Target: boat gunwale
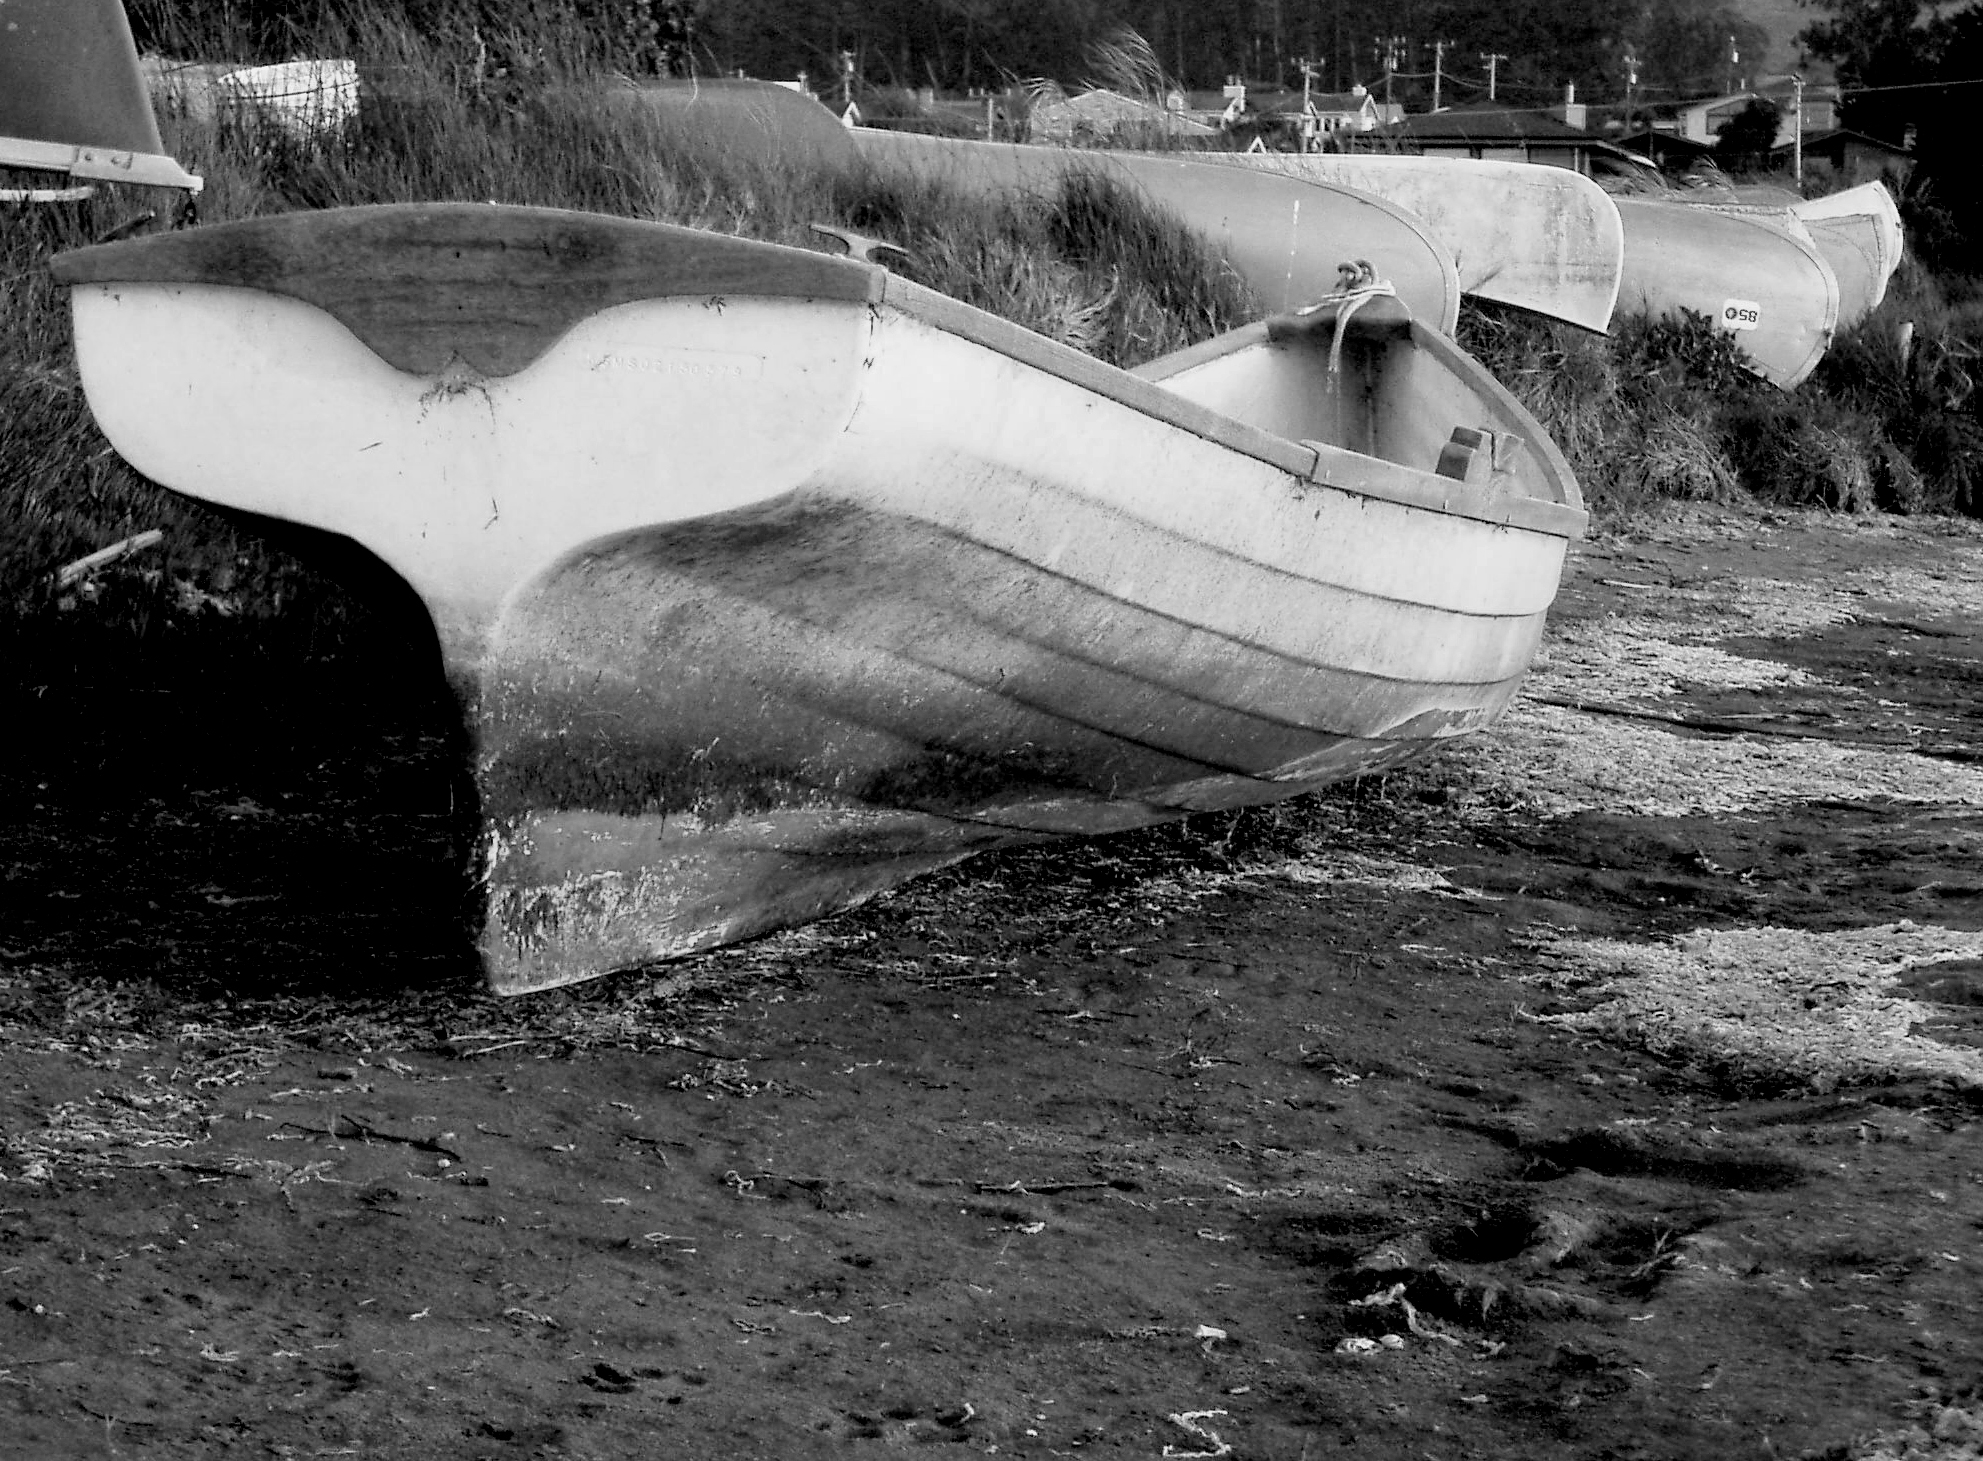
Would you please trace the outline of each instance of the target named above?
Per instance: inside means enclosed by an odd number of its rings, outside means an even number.
[[[1264,462],[1316,486],[1408,507],[1566,538],[1580,538],[1589,521],[1580,499],[1559,502],[1524,495],[1490,496],[1479,488],[1431,471],[1325,443],[1294,441],[1188,400],[1158,383],[1177,370],[1269,343],[1269,321],[1260,321],[1126,371],[908,280],[888,274],[883,303],[923,323],[1003,355],[1230,450]],[[1413,320],[1409,326],[1412,343],[1460,370],[1526,428],[1534,419],[1484,369],[1445,336]],[[1548,434],[1536,423],[1530,444],[1570,495],[1578,492],[1573,474]],[[1380,480],[1344,481],[1330,473],[1331,466],[1375,474]]]
[[[92,181],[167,188],[198,194],[203,190],[204,179],[189,172],[173,158],[161,152],[96,145],[0,136],[0,165],[30,171],[44,171]]]

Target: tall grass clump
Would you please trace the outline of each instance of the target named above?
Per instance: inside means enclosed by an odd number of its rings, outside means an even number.
[[[1883,505],[1904,512],[1958,513],[1983,517],[1983,421],[1978,418],[1977,378],[1983,374],[1983,298],[1946,289],[1941,278],[1910,258],[1896,271],[1885,300],[1864,322],[1839,336],[1811,382],[1844,412],[1876,431],[1877,468],[1887,486]]]
[[[1928,271],[1904,263],[1881,307],[1838,337],[1812,377],[1789,393],[1767,385],[1743,369],[1737,339],[1701,316],[1618,318],[1607,338],[1475,300],[1462,311],[1460,340],[1487,364],[1552,433],[1577,472],[1599,523],[1632,517],[1662,500],[1743,501],[1835,510],[1983,514],[1983,425],[1976,416],[1975,374],[1983,357],[1983,304],[1951,304]]]
[[[1601,523],[1629,519],[1663,500],[1730,502],[1741,496],[1741,485],[1715,428],[1715,398],[1753,389],[1726,335],[1699,315],[1664,321],[1627,316],[1608,338],[1494,303],[1469,299],[1462,311],[1457,336],[1548,429],[1577,474],[1593,517]]]

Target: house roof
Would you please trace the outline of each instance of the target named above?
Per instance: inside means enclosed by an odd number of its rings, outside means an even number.
[[[1846,143],[1884,152],[1896,157],[1907,157],[1912,155],[1906,148],[1851,129],[1836,128],[1818,132],[1806,132],[1802,139],[1802,146],[1808,152]],[[1795,144],[1786,141],[1772,148],[1773,153],[1789,153]]]
[[[1648,129],[1628,134],[1616,139],[1617,145],[1627,151],[1660,159],[1690,159],[1713,154],[1714,144],[1697,141],[1672,132]]]
[[[1418,140],[1455,141],[1490,145],[1526,141],[1563,141],[1595,146],[1604,144],[1587,131],[1572,127],[1545,112],[1517,110],[1490,105],[1455,107],[1435,113],[1409,113],[1388,128],[1392,134]]]
[[[1299,114],[1303,101],[1301,89],[1248,84],[1245,94],[1246,111],[1257,113],[1278,113]],[[1310,91],[1309,103],[1316,111],[1324,113],[1353,113],[1377,106],[1376,99],[1367,93]],[[1227,106],[1229,99],[1220,91],[1192,91],[1187,96],[1187,107],[1195,111],[1220,112]]]
[[[1676,112],[1699,110],[1713,111],[1758,99],[1766,100],[1781,106],[1787,106],[1796,95],[1794,81],[1790,78],[1772,78],[1753,88],[1717,96],[1670,104],[1670,109]],[[1839,101],[1839,88],[1833,85],[1807,84],[1802,95],[1806,106],[1825,101]]]
[[[1680,103],[1677,109],[1681,111],[1705,110],[1710,111],[1740,104],[1762,96],[1760,92],[1753,90],[1743,90],[1709,98],[1702,98]]]

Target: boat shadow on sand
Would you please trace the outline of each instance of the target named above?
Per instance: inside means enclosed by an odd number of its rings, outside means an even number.
[[[17,628],[1,685],[18,750],[0,781],[0,857],[14,914],[0,948],[0,968],[54,971],[124,983],[157,979],[182,997],[339,996],[472,986],[479,976],[473,936],[482,911],[473,868],[480,813],[459,702],[444,678],[430,617],[401,579],[349,539],[230,513],[341,589],[316,609],[318,653],[214,604],[159,612],[140,576],[107,577],[96,596]],[[151,612],[138,634],[126,620]]]

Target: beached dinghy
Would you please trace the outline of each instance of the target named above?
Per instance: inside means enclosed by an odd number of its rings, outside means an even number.
[[[1572,473],[1536,422],[1475,362],[1374,289],[1270,320],[1127,374],[865,263],[657,224],[513,207],[429,204],[284,215],[80,250],[54,264],[73,292],[78,362],[91,405],[116,448],[152,478],[195,497],[347,534],[395,568],[431,607],[448,669],[467,701],[486,836],[485,966],[498,991],[541,989],[809,920],[980,849],[1057,834],[1101,832],[1279,798],[1396,762],[1495,719],[1531,661],[1570,541],[1585,523]]]
[[[986,142],[842,125],[823,106],[795,92],[769,83],[738,81],[649,83],[630,93],[644,105],[678,122],[729,157],[802,158],[813,167],[866,168],[885,177],[911,178],[990,197],[1051,192],[1071,173],[1105,177],[1143,196],[1221,251],[1268,311],[1298,308],[1337,288],[1339,267],[1347,260],[1367,259],[1422,321],[1450,333],[1456,320],[1462,286],[1451,253],[1416,217],[1382,199],[1335,184],[1225,168],[1203,156],[1102,151]]]
[[[164,152],[126,17],[119,0],[0,0],[0,166],[62,174],[83,182],[116,182],[200,191],[201,181]]]
[[[1748,211],[1620,196],[1615,199],[1625,231],[1624,264],[1617,312],[1664,316],[1686,309],[1706,316],[1735,335],[1753,371],[1787,391],[1809,376],[1828,347],[1839,318],[1840,283],[1807,234]]]
[[[1512,162],[1380,154],[1264,153],[1204,153],[1208,159],[1351,188],[1381,198],[1418,218],[1455,259],[1463,292],[1605,332],[1617,298],[1623,254],[1622,224],[1610,196],[1592,180],[1565,168]]]

